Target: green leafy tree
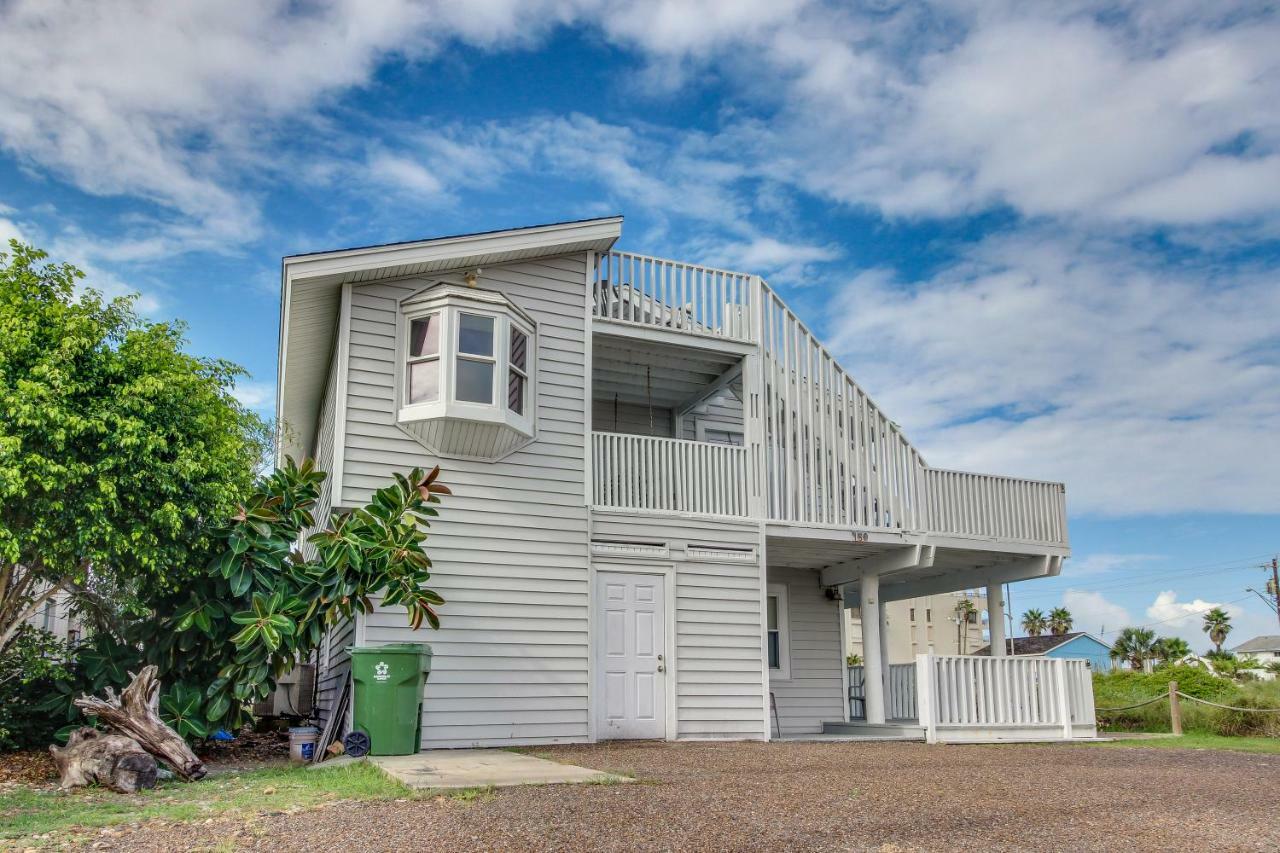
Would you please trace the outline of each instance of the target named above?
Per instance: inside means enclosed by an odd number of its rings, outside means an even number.
[[[1217,652],[1222,653],[1225,640],[1232,629],[1231,618],[1222,607],[1215,607],[1204,614],[1202,628],[1214,644]]]
[[[79,657],[80,678],[63,683],[48,707],[64,709],[69,723],[77,717],[69,702],[77,695],[127,683],[129,672],[149,663],[157,666],[165,691],[160,700],[160,715],[186,738],[202,738],[219,728],[235,728],[246,720],[250,703],[270,695],[278,678],[317,649],[330,626],[373,609],[375,597],[388,606],[404,606],[410,627],[438,626],[442,596],[428,588],[431,563],[424,550],[429,522],[447,488],[436,481],[440,471],[415,470],[374,493],[371,503],[346,515],[334,513],[320,525],[313,515],[326,476],[308,460],[299,465],[290,460],[269,476],[212,536],[218,547],[206,568],[179,590],[166,590],[154,597],[152,615],[132,621],[118,634],[101,633]]]
[[[1044,633],[1048,626],[1048,621],[1042,612],[1037,609],[1031,609],[1023,613],[1021,624],[1024,631],[1028,636],[1038,636]]]
[[[145,611],[137,596],[140,589],[183,589],[199,571],[212,547],[210,519],[225,518],[250,489],[267,440],[265,424],[232,397],[233,384],[242,371],[226,361],[196,358],[183,352],[182,327],[140,320],[128,299],[105,300],[95,291],[75,292],[81,272],[66,264],[45,264],[45,253],[11,241],[9,254],[0,253],[0,659],[7,653],[24,621],[61,590],[90,624],[108,623],[126,611]]]
[[[1072,630],[1074,622],[1071,613],[1064,607],[1054,607],[1048,615],[1048,627],[1051,633],[1056,636],[1064,635],[1068,633]]]
[[[1164,664],[1172,664],[1182,660],[1193,653],[1190,646],[1184,639],[1178,637],[1164,637],[1157,640],[1153,647],[1154,656]]]
[[[1128,662],[1131,668],[1136,671],[1143,670],[1145,662],[1155,656],[1155,635],[1153,630],[1141,628],[1127,627],[1120,632],[1110,652],[1112,658]]]

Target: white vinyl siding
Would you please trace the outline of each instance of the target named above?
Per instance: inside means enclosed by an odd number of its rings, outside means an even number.
[[[303,533],[303,551],[310,552],[312,548],[304,543],[310,534],[326,525],[333,506],[333,498],[336,488],[333,476],[333,465],[335,457],[337,371],[337,359],[334,358],[327,381],[311,454],[319,469],[329,474],[321,486],[320,495],[313,510],[316,526]],[[316,671],[316,712],[322,724],[328,720],[332,706],[338,699],[350,671],[350,660],[344,649],[352,643],[352,624],[348,621],[331,628],[315,657]]]
[[[370,614],[364,623],[366,642],[427,641],[436,652],[424,706],[422,747],[477,746],[586,740],[587,734],[588,537],[583,481],[585,255],[485,267],[478,286],[503,293],[536,321],[536,439],[498,462],[435,458],[396,426],[394,376],[397,302],[436,280],[432,278],[355,285],[352,289],[351,328],[342,501],[347,507],[365,502],[373,489],[388,484],[394,472],[441,464],[441,481],[453,489],[432,526],[426,549],[434,564],[432,585],[444,596],[441,631],[408,631],[400,607]]]
[[[616,406],[613,400],[597,399],[593,401],[592,416],[592,426],[594,430],[608,432],[659,437],[674,437],[672,412],[670,408],[652,407],[652,428],[650,424],[650,407],[640,404],[618,402]]]
[[[770,688],[775,698],[782,735],[819,733],[824,721],[844,720],[843,695],[843,654],[840,644],[840,620],[842,616],[839,604],[828,599],[819,585],[817,571],[802,569],[769,569],[768,584],[786,584],[788,604],[787,622],[790,659],[789,678],[771,677]]]
[[[594,513],[591,533],[596,540],[661,542],[669,547],[669,561],[675,564],[675,638],[677,738],[762,738],[764,730],[761,642],[762,623],[759,554],[749,561],[722,562],[684,557],[689,546],[741,551],[759,547],[759,524],[709,519]]]
[[[742,401],[736,397],[730,389],[726,388],[721,390],[709,405],[705,413],[697,414],[691,413],[684,416],[680,438],[697,441],[697,424],[702,423],[705,429],[739,433],[745,433]]]

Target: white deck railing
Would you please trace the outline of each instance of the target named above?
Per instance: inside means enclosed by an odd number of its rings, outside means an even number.
[[[917,717],[917,704],[915,687],[916,675],[916,664],[891,664],[889,668],[888,691],[884,705],[887,721],[915,721]],[[851,719],[865,719],[865,671],[863,665],[849,666],[850,712]]]
[[[746,448],[737,446],[593,431],[594,504],[598,507],[733,516],[748,516]]]
[[[1091,675],[1086,661],[1037,657],[1002,657],[918,655],[916,666],[917,704],[920,722],[929,743],[1006,740],[1050,740],[1097,737]]]
[[[924,472],[926,507],[924,526],[932,532],[958,534],[1058,545],[1067,545],[1065,487],[1058,483],[926,468]]]
[[[751,276],[703,266],[620,252],[610,252],[598,256],[593,280],[594,316],[616,321],[688,334],[752,342],[754,293]]]

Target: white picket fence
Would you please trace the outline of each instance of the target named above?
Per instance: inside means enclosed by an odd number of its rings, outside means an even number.
[[[733,516],[748,515],[746,447],[594,431],[592,438],[594,477],[594,505],[598,507]]]
[[[1090,668],[1085,660],[1035,657],[1001,657],[930,655],[916,656],[916,693],[919,725],[925,729],[927,742],[985,742],[1009,740],[1065,740],[1096,737],[1096,721]]]

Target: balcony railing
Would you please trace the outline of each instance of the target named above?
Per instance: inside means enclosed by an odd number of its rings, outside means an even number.
[[[1059,545],[1067,545],[1065,487],[1060,483],[1019,479],[930,468],[924,468],[925,528],[932,532]]]
[[[594,479],[594,504],[599,507],[744,517],[749,514],[747,487],[747,455],[744,447],[673,439],[600,432],[595,432],[592,436]]]
[[[753,289],[751,276],[707,267],[621,252],[609,252],[598,257],[593,282],[594,316],[611,320],[696,336],[721,338],[742,342],[752,342]]]

